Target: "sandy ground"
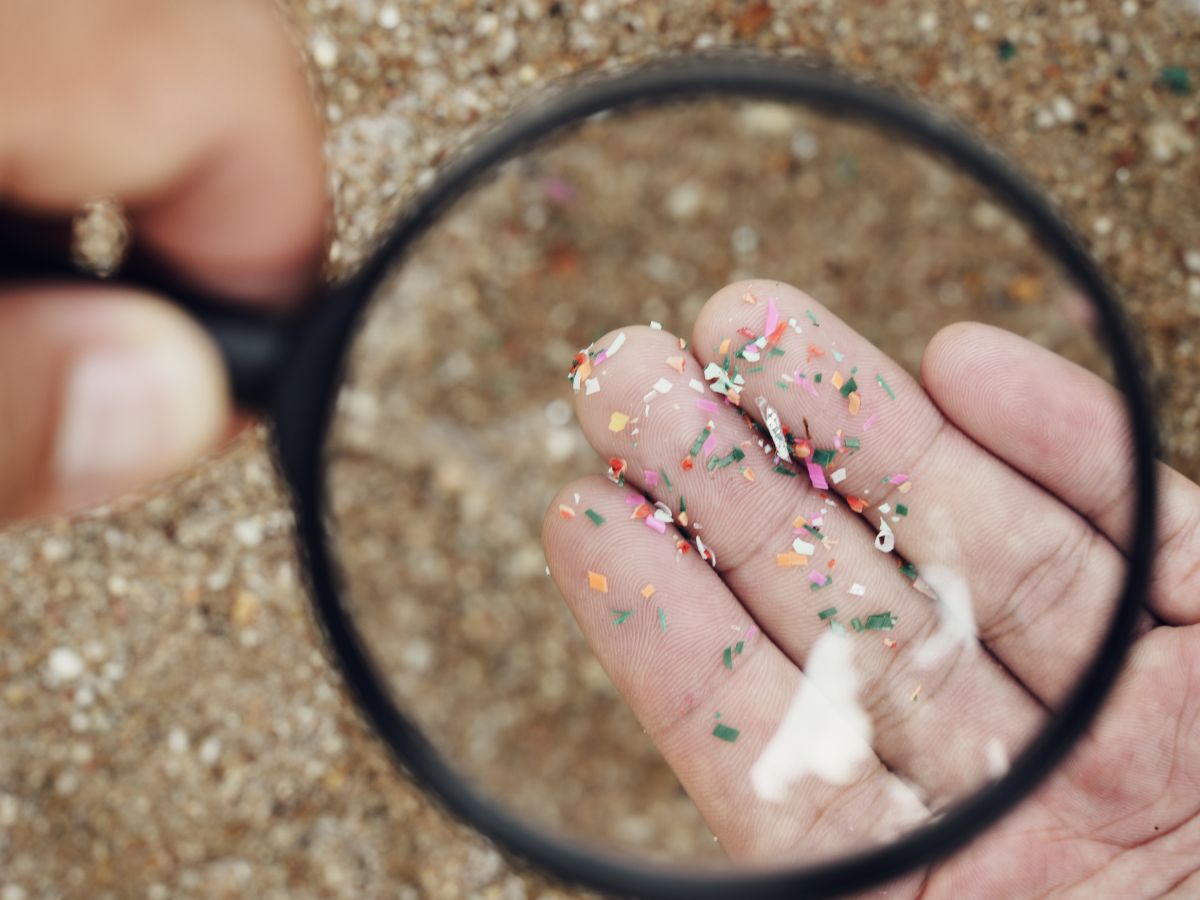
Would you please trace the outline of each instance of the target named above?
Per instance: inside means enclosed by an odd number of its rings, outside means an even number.
[[[284,493],[260,433],[171,482],[88,517],[8,530],[0,542],[0,897],[364,897],[553,896],[561,890],[519,869],[435,807],[394,769],[346,699],[308,611]],[[877,324],[910,367],[936,321],[976,314],[1009,325],[1085,361],[1090,349],[1064,323],[1044,262],[964,188],[948,188],[910,246],[864,226],[853,253],[822,252],[811,269],[787,257],[776,233],[729,235],[739,212],[662,189],[628,235],[651,262],[634,279],[616,265],[630,249],[597,243],[554,203],[541,174],[498,183],[485,211],[528,230],[491,249],[507,263],[535,250],[546,263],[537,282],[521,282],[530,310],[551,310],[564,284],[588,315],[549,317],[556,339],[531,351],[511,345],[523,322],[521,309],[496,317],[496,334],[477,326],[479,297],[515,274],[476,255],[476,296],[458,291],[422,325],[461,327],[464,346],[506,348],[501,372],[439,419],[430,404],[398,405],[395,376],[423,372],[420,351],[403,327],[360,359],[355,390],[374,387],[377,400],[350,402],[334,477],[340,513],[359,530],[346,536],[366,617],[403,610],[377,648],[400,693],[419,707],[431,684],[456,692],[454,702],[417,709],[440,743],[553,822],[565,810],[609,787],[587,827],[617,841],[701,854],[706,837],[687,801],[649,749],[549,593],[534,618],[508,598],[547,588],[527,527],[561,479],[596,466],[555,403],[569,396],[560,374],[576,345],[623,321],[659,320],[681,330],[704,295],[729,277],[769,268]],[[1037,14],[1004,3],[936,4],[539,3],[383,5],[366,1],[293,3],[286,9],[307,49],[329,127],[328,147],[338,211],[332,269],[349,271],[450,147],[550,80],[609,61],[645,59],[660,51],[748,42],[831,60],[927,97],[989,136],[1046,184],[1118,285],[1149,350],[1169,460],[1193,477],[1200,476],[1200,376],[1195,343],[1200,312],[1200,208],[1196,94],[1178,95],[1159,83],[1161,69],[1193,61],[1200,20],[1184,2],[1052,5]],[[439,598],[439,616],[420,615],[420,605],[372,606],[413,563],[390,552],[396,519],[363,502],[375,491],[392,490],[391,502],[428,510],[437,529],[471,527],[479,501],[447,509],[438,497],[507,496],[503,478],[481,478],[469,452],[447,458],[446,441],[489,458],[515,436],[484,428],[497,402],[514,404],[509,424],[546,442],[513,452],[548,453],[509,512],[519,536],[462,556],[441,555],[404,589]],[[872,153],[868,137],[823,133],[820,122],[779,122],[763,111],[737,120],[756,140],[780,142],[775,158],[832,217],[842,196],[858,200],[837,219],[848,228],[865,216],[861,199],[902,163]],[[877,284],[905,274],[904,298],[921,295],[919,249],[951,232],[965,290],[897,317]],[[533,752],[577,793],[546,791],[544,778],[513,786],[513,753]],[[471,440],[436,430],[402,445],[394,431],[416,407],[424,418],[477,429]],[[582,770],[560,741],[547,751],[549,733],[602,742],[607,763]],[[477,691],[501,647],[523,640],[532,649]],[[584,195],[595,170],[573,157],[554,170]],[[535,690],[537,704],[521,703],[541,732],[500,713]],[[648,225],[685,218],[691,243]],[[589,305],[587,291],[608,297],[618,270],[624,301]],[[56,650],[78,656],[80,673],[50,665]],[[410,496],[415,472],[437,488],[432,497]],[[460,361],[438,377],[480,382]],[[607,223],[632,206],[611,190]],[[692,162],[720,171],[736,153]],[[460,598],[486,588],[497,602],[472,604]],[[462,715],[473,695],[492,715]],[[628,172],[620,190],[648,190]],[[796,220],[794,239],[818,241]],[[651,799],[632,817],[629,797]],[[851,175],[857,192],[832,190]],[[502,553],[507,569],[485,568]]]

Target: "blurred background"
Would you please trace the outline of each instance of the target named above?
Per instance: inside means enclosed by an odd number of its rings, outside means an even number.
[[[229,451],[145,495],[88,516],[0,534],[0,900],[47,896],[193,897],[549,897],[568,893],[514,867],[485,842],[447,818],[396,772],[349,704],[311,621],[292,543],[291,516],[261,434],[250,434]],[[335,274],[352,270],[409,197],[460,141],[560,76],[675,50],[745,44],[823,59],[922,95],[970,124],[1018,160],[1055,197],[1116,281],[1150,353],[1168,460],[1195,479],[1200,475],[1200,367],[1200,182],[1196,54],[1200,12],[1190,0],[1088,4],[836,2],[633,2],[392,3],[309,0],[281,6],[304,47],[326,121],[337,223],[330,265]],[[977,296],[949,298],[948,306],[986,302],[1028,329],[1038,306],[1053,299],[1052,273],[991,252],[1008,226],[981,198],[958,199],[963,221],[933,223],[960,234],[964,265],[978,261]],[[760,110],[746,113],[745,128],[765,141],[775,128],[783,166],[805,165],[828,178],[870,177],[871,167],[922,166],[850,132],[834,144],[795,138],[821,129]],[[655,300],[655,266],[639,274],[649,288],[627,309],[632,322],[658,318],[683,331],[710,278],[770,260],[770,235],[730,234],[717,261],[701,253],[676,297]],[[857,257],[912,258],[865,209],[853,209],[863,220],[863,244],[793,278],[820,298],[861,295],[872,274]],[[561,225],[548,202],[555,289],[604,291],[604,284],[570,285],[588,235]],[[414,637],[388,649],[388,663],[411,676],[435,676],[446,649]],[[912,366],[928,323],[875,315],[891,334],[914,338],[892,351]],[[717,202],[693,192],[652,198],[655,208],[684,221]],[[665,782],[655,817],[697,835]],[[522,182],[509,181],[489,200],[502,211],[529,203]],[[559,463],[537,475],[554,484],[581,448],[564,445]],[[501,620],[481,610],[465,631],[491,635]],[[378,435],[354,433],[354,406],[342,446],[375,445]],[[529,400],[548,416],[564,382]],[[607,703],[607,679],[597,666],[590,690]],[[565,187],[528,181],[562,202]],[[463,470],[435,473],[452,490]],[[545,295],[529,291],[530,308],[546,308]],[[349,483],[370,484],[369,473],[354,470]],[[515,553],[514,566],[542,566]],[[913,264],[914,280],[933,263]],[[572,182],[586,187],[586,166]]]

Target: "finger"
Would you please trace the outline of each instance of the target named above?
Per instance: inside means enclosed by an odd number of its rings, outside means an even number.
[[[705,554],[747,611],[789,658],[804,669],[814,647],[835,621],[850,631],[882,613],[898,623],[893,631],[852,634],[853,660],[863,679],[863,698],[876,728],[875,749],[886,765],[920,787],[930,806],[941,807],[992,777],[989,759],[1010,758],[1022,749],[1043,717],[1037,703],[989,655],[979,652],[973,634],[953,633],[948,609],[939,610],[897,566],[896,556],[876,550],[873,535],[852,512],[775,462],[774,446],[748,427],[737,408],[706,389],[702,396],[690,386],[703,386],[701,367],[670,333],[632,326],[601,338],[593,347],[591,369],[576,395],[576,414],[589,443],[636,488],[667,505],[691,540],[688,553]]]
[[[848,833],[863,841],[892,835],[897,828],[926,814],[919,804],[881,764],[864,741],[849,741],[842,752],[856,761],[841,784],[814,777],[800,779],[781,803],[762,798],[752,786],[751,772],[771,741],[806,678],[764,634],[709,567],[693,554],[678,556],[672,535],[656,533],[631,514],[640,497],[597,476],[580,480],[560,492],[548,509],[542,536],[551,573],[598,658],[727,851],[737,857],[818,856],[845,850]],[[740,647],[727,666],[724,647]]]
[[[743,396],[765,395],[796,434],[803,434],[807,421],[814,447],[838,451],[826,468],[832,488],[854,501],[875,528],[893,530],[896,551],[919,568],[940,567],[956,574],[968,589],[979,635],[1012,673],[1045,702],[1054,703],[1073,687],[1103,634],[1123,563],[1115,548],[1074,511],[974,443],[945,419],[917,383],[885,354],[803,292],[778,282],[752,281],[724,287],[706,304],[695,326],[695,350],[702,363],[719,362],[717,348],[727,336],[741,340],[737,328],[761,336],[772,300],[784,325],[777,346],[782,355],[767,355],[745,370]]]
[[[922,380],[942,412],[977,442],[1030,477],[1084,515],[1120,547],[1127,543],[1132,518],[1131,473],[1131,440],[1128,417],[1120,393],[1094,374],[1035,344],[1001,329],[974,323],[961,323],[939,331],[926,349],[922,363]],[[1159,465],[1160,543],[1150,598],[1152,608],[1169,623],[1190,624],[1200,621],[1200,487],[1166,465]]]
[[[70,212],[84,201],[111,195],[130,206],[139,237],[204,287],[240,298],[274,302],[294,298],[317,272],[324,240],[326,209],[320,134],[298,61],[268,2],[229,0],[200,4],[115,0],[70,5],[24,1],[0,5],[0,108],[4,108],[5,126],[0,132],[0,199],[49,212]]]
[[[78,507],[109,498],[179,468],[221,438],[229,418],[228,390],[222,365],[207,337],[181,312],[154,297],[123,290],[72,286],[14,289],[0,297],[0,418],[6,423],[4,440],[0,442],[0,520]]]

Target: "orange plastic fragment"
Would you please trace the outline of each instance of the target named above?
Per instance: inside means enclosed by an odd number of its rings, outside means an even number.
[[[559,514],[564,519],[575,519],[576,513],[574,509],[564,504],[560,504],[558,508]]]
[[[681,466],[684,471],[689,471],[693,469],[693,462],[690,456],[684,458],[681,462]]]
[[[755,482],[755,475],[752,469],[746,468],[742,473],[747,480],[751,482]]]
[[[852,391],[848,397],[848,408],[851,415],[857,415],[861,406],[861,397],[857,391]]]
[[[718,355],[722,355],[722,356],[728,352],[730,346],[731,340],[728,336],[722,340],[718,350]]]
[[[653,508],[647,503],[641,503],[634,509],[632,518],[639,519],[644,519],[652,514]]]
[[[866,501],[853,495],[851,495],[846,498],[846,502],[855,513],[862,513],[866,506]]]
[[[608,593],[608,584],[606,575],[588,570],[588,583],[590,588],[601,593]]]
[[[676,357],[670,357],[666,359],[666,364],[680,374],[683,374],[685,367],[685,359],[680,356]]]
[[[656,590],[655,586],[649,582],[641,589],[641,596],[645,599],[650,599],[655,594]]]
[[[785,568],[806,566],[809,561],[809,557],[796,553],[795,550],[777,554],[777,566]]]

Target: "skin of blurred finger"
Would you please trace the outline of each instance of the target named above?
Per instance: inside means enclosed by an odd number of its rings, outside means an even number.
[[[753,620],[708,565],[692,553],[678,556],[673,529],[661,536],[632,515],[635,505],[625,501],[636,493],[595,475],[566,485],[552,500],[543,523],[543,541],[552,576],[596,655],[725,848],[735,859],[795,862],[797,853],[809,858],[846,851],[848,834],[863,839],[895,828],[893,792],[906,790],[872,755],[851,784],[835,785],[809,777],[793,788],[786,803],[774,804],[759,800],[751,789],[749,770],[779,726],[803,676],[764,633],[746,635]],[[719,711],[724,723],[741,731],[732,744],[711,735]],[[742,640],[746,643],[731,672],[723,664],[723,648]],[[606,577],[604,592],[589,587],[589,571]],[[621,625],[613,624],[614,608],[633,612]],[[605,518],[599,528],[584,514],[589,508]],[[656,591],[648,600],[640,592],[649,583]],[[663,608],[668,628],[662,631],[657,611]],[[563,518],[561,506],[574,511],[574,517]]]
[[[862,440],[862,448],[846,459],[847,478],[833,490],[867,498],[871,524],[878,527],[880,503],[906,503],[911,513],[894,524],[896,551],[920,567],[935,563],[967,576],[979,637],[1017,678],[1044,702],[1053,704],[1075,685],[1106,627],[1124,562],[1114,547],[1071,508],[972,441],[944,417],[912,377],[829,310],[793,286],[762,280],[732,284],[717,292],[700,313],[694,329],[693,347],[701,363],[715,360],[718,342],[742,325],[761,332],[768,300],[775,298],[782,318],[795,317],[804,334],[785,333],[779,344],[785,357],[766,360],[764,373],[748,374],[743,396],[765,395],[795,432],[807,417],[817,447],[832,447],[836,428]],[[852,366],[863,403],[857,414],[850,413],[848,400],[828,382],[835,370],[849,377]],[[785,391],[774,382],[797,368],[809,375],[824,374],[816,396],[796,385]],[[901,471],[914,486],[909,494],[883,479]],[[896,397],[894,401],[874,378],[881,373]],[[867,432],[863,425],[873,415],[877,423]],[[752,306],[743,300],[747,292],[759,301]],[[815,358],[808,346],[816,346],[825,354]]]
[[[605,335],[593,345],[598,352],[625,336],[618,354],[595,366],[593,374],[601,389],[590,396],[584,386],[575,395],[576,414],[586,437],[602,459],[626,458],[626,480],[677,512],[686,497],[689,529],[715,551],[717,571],[744,606],[789,658],[803,668],[813,645],[830,627],[816,612],[835,606],[848,628],[851,617],[889,609],[900,622],[893,646],[870,634],[853,638],[855,668],[863,677],[862,702],[875,725],[874,748],[887,765],[913,783],[933,806],[945,806],[989,778],[986,751],[992,745],[1011,758],[1023,749],[1042,721],[1043,713],[1022,686],[987,654],[953,645],[933,663],[917,662],[940,626],[935,606],[897,568],[895,556],[875,550],[873,532],[841,502],[830,507],[803,475],[791,478],[774,472],[774,449],[765,452],[737,409],[706,388],[702,396],[688,386],[693,379],[703,381],[701,367],[669,332],[634,325]],[[823,533],[835,543],[827,550],[813,535],[801,535],[815,546],[808,566],[779,567],[776,554],[791,551],[796,516],[824,517]],[[713,424],[714,451],[690,457],[690,448],[709,421]],[[741,447],[746,457],[728,468],[707,470],[706,460],[726,455],[732,447]],[[810,570],[831,576],[832,586],[811,590]],[[646,403],[644,397],[661,378],[672,388]],[[671,479],[648,486],[644,472],[661,470]],[[613,411],[634,417],[617,431],[610,426]],[[665,359],[684,356],[683,374],[669,366]],[[855,581],[866,589],[863,598],[846,595]],[[757,474],[752,482],[738,471],[743,465]],[[694,463],[690,471],[680,468],[685,457]],[[697,401],[716,408],[697,408]]]
[[[11,287],[0,293],[0,417],[5,423],[5,438],[0,443],[0,519],[26,517],[93,504],[170,473],[222,438],[231,419],[224,367],[209,339],[186,315],[158,297],[107,287],[43,286]],[[102,395],[112,386],[120,386],[120,396]]]
[[[13,0],[0,5],[0,103],[6,124],[0,131],[0,201],[48,212],[70,212],[84,200],[115,196],[131,210],[136,235],[181,271],[208,289],[265,304],[295,300],[316,276],[326,236],[328,204],[323,171],[321,133],[296,52],[267,0],[219,0],[163,3],[156,0],[95,0],[85,3],[56,0]]]
[[[928,345],[922,361],[922,379],[935,402],[954,423],[981,445],[1010,462],[1094,522],[1118,546],[1126,545],[1134,511],[1132,446],[1127,413],[1121,393],[1093,373],[1017,335],[982,323],[959,323],[941,330]],[[1187,625],[1200,621],[1200,487],[1164,464],[1159,464],[1159,554],[1151,589],[1151,607],[1168,622]]]

